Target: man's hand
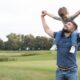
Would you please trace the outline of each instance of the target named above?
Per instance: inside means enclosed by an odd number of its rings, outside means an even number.
[[[45,10],[43,10],[42,13],[46,15],[47,15],[47,11]]]
[[[43,17],[47,15],[47,11],[43,10],[45,11],[42,11],[41,16]]]

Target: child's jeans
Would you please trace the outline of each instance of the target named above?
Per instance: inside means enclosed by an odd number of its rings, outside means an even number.
[[[73,31],[75,32],[72,32],[71,37],[72,46],[76,46],[77,42],[77,31]]]

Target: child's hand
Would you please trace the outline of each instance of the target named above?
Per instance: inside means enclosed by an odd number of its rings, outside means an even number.
[[[79,9],[79,13],[80,15],[80,11]]]
[[[79,13],[80,15],[80,10],[76,13]]]
[[[47,15],[47,11],[45,10],[43,10],[42,13],[46,15]]]

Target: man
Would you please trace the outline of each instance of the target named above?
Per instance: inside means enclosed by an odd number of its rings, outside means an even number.
[[[72,54],[69,52],[71,45],[71,34],[75,29],[76,31],[77,27],[76,23],[75,23],[71,21],[70,21],[68,22],[64,25],[63,31],[62,29],[61,33],[62,32],[60,40],[58,41],[57,48],[57,68],[58,66],[56,73],[56,80],[78,80],[77,65],[76,61],[77,62],[76,60],[77,48],[76,46],[76,50],[74,54]],[[47,15],[42,12],[41,17],[42,23],[44,30],[47,34],[53,38],[54,37],[55,38],[58,33],[59,35],[59,32],[54,32],[51,30],[50,29],[47,24],[45,20],[45,15]],[[79,34],[77,32],[77,38],[80,38]]]
[[[54,19],[61,21],[62,21],[63,25],[67,22],[69,21],[73,21],[76,17],[80,15],[80,10],[75,13],[74,15],[70,16],[69,17],[69,13],[66,7],[61,7],[60,9],[59,7],[58,14],[60,17],[60,18],[55,16],[51,14],[46,11],[43,11],[43,13]],[[76,45],[75,45],[77,41],[77,36],[76,35],[77,31],[73,31],[71,35],[71,39],[72,45],[70,51],[70,53],[74,53],[75,51],[75,49]],[[53,50],[56,50],[57,46],[56,45],[59,38],[59,36],[56,36],[56,39],[53,46],[52,45]]]

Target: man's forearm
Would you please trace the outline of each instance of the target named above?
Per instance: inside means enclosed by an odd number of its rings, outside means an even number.
[[[42,23],[44,30],[49,36],[53,37],[53,31],[51,30],[50,29],[47,24],[45,20],[44,16],[41,16]]]
[[[48,25],[47,25],[45,20],[44,17],[41,16],[42,24],[45,32],[47,32],[48,28],[49,29]]]

